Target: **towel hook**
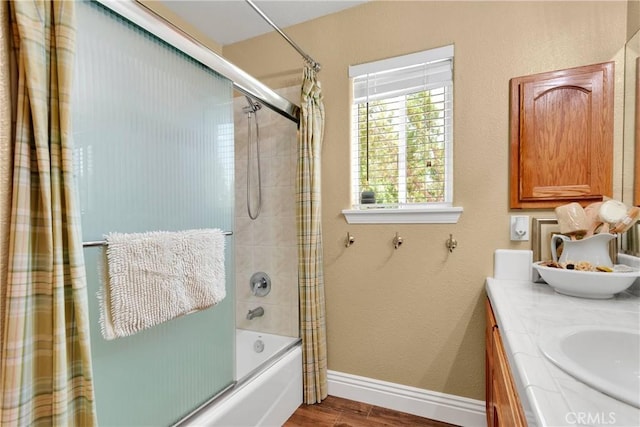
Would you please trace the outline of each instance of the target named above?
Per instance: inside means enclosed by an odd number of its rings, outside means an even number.
[[[446,245],[450,253],[452,253],[455,248],[456,248],[458,243],[457,242],[455,239],[454,240],[451,233],[449,236],[449,238],[446,242]]]
[[[348,232],[347,231],[345,242],[345,247],[350,247],[355,241],[355,237]]]
[[[393,240],[393,244],[395,249],[397,249],[401,246],[403,242],[403,238],[400,236],[398,232],[397,231]]]

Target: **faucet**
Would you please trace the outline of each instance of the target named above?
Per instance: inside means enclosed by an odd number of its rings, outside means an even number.
[[[264,310],[261,306],[249,311],[246,317],[248,320],[252,320],[253,318],[263,316],[264,314]]]

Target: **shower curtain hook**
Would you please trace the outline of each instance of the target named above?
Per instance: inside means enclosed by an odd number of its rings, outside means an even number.
[[[306,57],[304,59],[306,64],[313,69],[313,71],[317,73],[318,72],[321,70],[321,64],[310,58]]]

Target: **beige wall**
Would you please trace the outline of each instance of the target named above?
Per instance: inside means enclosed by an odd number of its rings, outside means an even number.
[[[622,51],[626,37],[627,2],[425,2],[377,1],[287,29],[287,33],[323,66],[320,77],[325,95],[326,129],[323,152],[323,225],[329,369],[483,400],[484,352],[484,278],[492,274],[493,251],[498,248],[530,248],[530,243],[510,243],[508,231],[509,214],[508,203],[508,81],[512,77],[612,60],[622,70]],[[465,208],[458,225],[348,225],[340,212],[349,206],[349,86],[347,66],[445,45],[455,43],[455,181],[454,204]],[[302,63],[296,52],[277,35],[271,34],[223,48],[224,57],[274,88],[298,82]],[[621,101],[616,101],[616,144],[621,142]],[[459,242],[458,248],[450,255],[444,246],[450,232]],[[397,230],[406,241],[398,251],[393,249],[391,241]],[[347,230],[355,236],[357,242],[349,249],[343,246]],[[616,175],[620,175],[621,153],[616,147]],[[621,178],[616,177],[616,191],[619,198]],[[616,84],[620,87],[621,73],[617,73]],[[536,216],[547,217],[551,214],[535,212]]]
[[[635,33],[640,29],[640,0],[628,0],[627,21],[627,37],[628,39],[632,38]]]

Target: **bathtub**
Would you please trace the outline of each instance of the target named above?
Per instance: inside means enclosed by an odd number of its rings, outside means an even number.
[[[237,382],[212,401],[181,422],[178,426],[281,426],[302,403],[302,352],[300,339],[238,329],[236,333],[236,374]]]

